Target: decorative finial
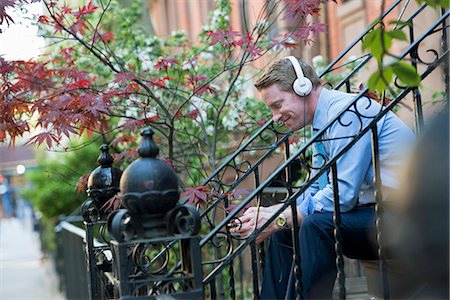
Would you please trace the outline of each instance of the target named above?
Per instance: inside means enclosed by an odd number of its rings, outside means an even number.
[[[142,130],[141,133],[142,138],[140,146],[138,148],[138,154],[143,158],[156,158],[159,152],[159,148],[156,145],[153,140],[154,131],[149,127]]]
[[[112,156],[108,153],[109,147],[106,145],[108,144],[104,144],[100,147],[101,153],[98,158],[97,161],[102,167],[108,167],[112,165],[113,161],[113,160]]]

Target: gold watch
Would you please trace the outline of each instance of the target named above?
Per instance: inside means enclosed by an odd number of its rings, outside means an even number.
[[[277,218],[276,220],[276,224],[280,229],[284,229],[287,228],[287,220],[284,214],[282,212]]]

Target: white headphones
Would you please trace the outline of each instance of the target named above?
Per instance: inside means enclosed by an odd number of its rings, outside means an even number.
[[[290,60],[292,65],[294,68],[297,78],[294,82],[293,84],[293,88],[294,92],[300,96],[304,97],[308,95],[309,95],[312,90],[312,82],[308,78],[304,76],[302,69],[297,59],[293,56],[289,56],[285,58]]]

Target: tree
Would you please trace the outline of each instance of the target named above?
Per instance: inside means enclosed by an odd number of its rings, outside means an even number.
[[[73,8],[61,1],[43,0],[48,13],[38,18],[42,33],[53,44],[45,54],[35,61],[6,61],[0,58],[1,97],[0,109],[5,112],[0,119],[0,141],[15,144],[15,139],[37,125],[41,131],[29,139],[28,143],[67,150],[71,150],[62,140],[85,134],[89,136],[95,133],[116,150],[116,160],[125,163],[135,158],[138,132],[143,126],[151,126],[157,133],[156,141],[160,145],[162,156],[181,174],[185,184],[196,184],[218,165],[223,157],[239,145],[231,142],[233,138],[241,139],[271,116],[263,104],[245,94],[257,72],[251,68],[254,61],[293,46],[290,40],[301,40],[310,44],[313,36],[325,29],[320,22],[309,23],[305,16],[318,14],[320,1],[275,1],[264,6],[255,26],[242,34],[231,29],[229,19],[231,8],[229,1],[215,1],[216,10],[200,35],[200,42],[195,44],[181,31],[174,32],[166,41],[146,34],[140,24],[140,0],[125,9],[115,0],[90,1],[78,8]],[[277,18],[280,10],[285,17],[299,21],[293,31],[269,37],[268,33],[276,24],[268,21]],[[1,22],[13,22],[4,7],[28,3],[23,0],[6,2],[0,9]],[[33,124],[30,118],[34,114],[38,120]]]
[[[156,140],[162,150],[162,157],[175,167],[186,185],[197,185],[231,151],[235,149],[241,140],[269,117],[269,112],[263,105],[245,93],[258,71],[253,69],[253,63],[265,56],[270,57],[283,49],[294,47],[293,40],[310,43],[314,35],[325,30],[325,25],[319,22],[309,23],[307,16],[320,14],[321,0],[294,1],[267,1],[254,27],[241,34],[230,28],[229,16],[231,11],[229,1],[215,0],[216,9],[200,36],[200,43],[193,43],[182,30],[175,32],[165,40],[146,34],[140,23],[140,5],[138,1],[126,8],[120,7],[118,0],[89,1],[78,8],[71,7],[62,1],[41,0],[48,13],[38,18],[42,33],[53,43],[48,52],[36,61],[6,61],[0,58],[0,109],[3,113],[0,117],[0,142],[15,143],[15,139],[36,126],[42,130],[27,142],[70,150],[62,139],[98,133],[98,137],[116,150],[115,160],[125,165],[135,157],[139,129],[150,125],[157,133]],[[363,49],[369,49],[378,62],[378,68],[369,81],[369,88],[384,92],[395,73],[407,85],[417,85],[419,79],[416,70],[408,63],[399,59],[384,65],[385,56],[391,56],[389,48],[393,39],[403,39],[404,35],[398,29],[387,30],[386,25],[377,20],[376,28],[364,38]],[[25,0],[2,1],[0,8],[0,24],[14,22],[5,9],[30,2]],[[271,33],[280,17],[296,21],[293,31],[275,35]],[[448,7],[448,2],[441,0],[425,0],[432,6]],[[34,122],[29,118],[33,115],[38,117]]]

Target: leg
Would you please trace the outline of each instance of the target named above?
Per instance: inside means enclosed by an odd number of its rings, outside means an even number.
[[[334,248],[335,243],[334,232],[333,213],[315,213],[304,218],[301,224],[299,233],[302,275],[304,299],[330,299],[336,276],[336,256]],[[346,213],[341,213],[341,230],[343,242],[343,248],[347,248],[352,251],[354,257],[359,255],[366,258],[375,253],[367,235],[375,226],[375,216],[374,209],[370,207],[368,208],[358,208]]]
[[[274,233],[270,238],[270,243],[265,255],[265,266],[263,276],[263,282],[260,297],[263,299],[284,299],[288,286],[290,272],[292,261],[292,247],[291,232],[289,229]]]

